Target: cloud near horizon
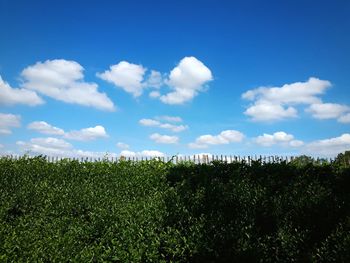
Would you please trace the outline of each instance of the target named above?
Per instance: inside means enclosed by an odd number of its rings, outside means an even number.
[[[196,149],[202,149],[207,148],[211,145],[216,145],[234,143],[242,142],[245,136],[244,134],[238,131],[234,130],[225,130],[220,133],[221,134],[215,135],[206,134],[208,135],[202,135],[196,138],[197,139],[193,142],[188,144],[189,148]]]
[[[58,135],[70,140],[85,141],[89,141],[94,140],[100,138],[106,138],[109,136],[106,132],[104,127],[100,125],[98,125],[94,127],[84,128],[80,130],[74,130],[67,132],[66,132],[62,129],[51,125],[44,121],[36,121],[31,123],[26,127],[30,130],[34,130],[42,134],[51,135]]]
[[[250,117],[251,121],[264,122],[276,121],[290,118],[294,118],[299,115],[295,106],[300,105],[308,105],[322,102],[319,96],[325,93],[325,90],[332,86],[328,80],[322,80],[312,77],[305,82],[297,82],[289,84],[286,84],[280,87],[260,87],[255,89],[249,90],[242,94],[242,98],[253,102],[246,110],[244,114]]]
[[[292,134],[288,134],[282,131],[280,131],[272,134],[268,134],[264,133],[264,134],[254,138],[255,143],[261,146],[265,147],[269,147],[275,145],[279,145],[287,147],[289,146],[292,147],[298,147],[303,146],[304,142],[300,140],[295,140],[293,135]]]

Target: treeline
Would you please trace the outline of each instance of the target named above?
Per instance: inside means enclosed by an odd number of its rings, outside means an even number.
[[[297,158],[291,162],[265,163],[254,161],[249,165],[243,161],[230,163],[215,161],[209,165],[186,162],[175,164],[158,160],[137,162],[123,161],[116,163],[106,161],[96,162],[82,162],[67,160],[49,162],[43,157],[14,159],[0,157],[0,262],[239,262],[350,262],[350,177],[349,152],[338,156],[333,163],[314,162],[311,158],[304,156]]]

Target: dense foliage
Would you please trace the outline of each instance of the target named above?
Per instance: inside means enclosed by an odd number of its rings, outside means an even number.
[[[47,162],[43,157],[17,159],[0,158],[0,262],[189,262],[350,262],[350,168],[344,156],[332,163],[318,162],[302,157],[290,163],[270,163],[252,162],[251,166],[243,162],[227,163],[195,164],[187,162],[178,164],[166,163],[157,160],[137,162],[123,161],[116,163],[106,161],[96,162],[60,161],[56,163]]]

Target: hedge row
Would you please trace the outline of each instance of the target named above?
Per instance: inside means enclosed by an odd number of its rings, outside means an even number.
[[[258,161],[248,165],[243,162],[231,163],[215,162],[208,164],[181,163],[176,165],[155,160],[139,162],[122,161],[118,163],[104,162],[80,162],[64,160],[56,163],[46,162],[44,157],[24,158],[17,160],[0,157],[0,262],[350,262],[350,168],[342,162],[316,164],[307,158],[299,158],[292,163],[264,164]]]

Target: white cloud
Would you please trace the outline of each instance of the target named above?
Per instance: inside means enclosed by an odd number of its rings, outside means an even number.
[[[53,126],[43,121],[36,121],[31,123],[26,127],[29,129],[34,130],[38,132],[43,134],[54,135],[64,135],[64,130]]]
[[[115,107],[112,101],[108,98],[106,94],[98,91],[98,85],[95,83],[84,82],[83,77],[83,72],[84,68],[81,65],[74,61],[70,61],[62,59],[58,59],[54,60],[48,60],[44,62],[38,62],[34,65],[28,67],[23,70],[21,74],[24,81],[22,85],[25,89],[30,89],[57,100],[69,103],[93,107],[101,110],[114,111]]]
[[[333,156],[337,155],[337,154],[345,151],[350,150],[350,135],[349,133],[345,133],[338,137],[331,138],[322,140],[318,140],[310,143],[306,145],[305,152],[317,155],[329,156]]]
[[[157,71],[153,70],[151,70],[151,74],[149,75],[147,80],[146,81],[143,85],[145,87],[147,87],[159,89],[163,84],[163,79],[161,73]]]
[[[296,117],[297,115],[297,110],[292,105],[321,103],[321,100],[318,96],[322,95],[332,84],[328,81],[311,77],[307,82],[297,82],[290,84],[286,84],[280,87],[260,87],[256,89],[250,90],[242,94],[242,98],[248,100],[253,101],[253,104],[246,109],[245,114],[255,121],[272,121]]]
[[[271,134],[273,135],[264,133],[265,134],[261,135],[254,139],[255,142],[260,145],[263,146],[267,147],[278,144],[278,145],[295,147],[299,147],[303,145],[303,142],[299,140],[294,140],[294,136],[292,134],[288,134],[282,131],[281,131]]]
[[[159,135],[161,134],[155,133],[151,135],[150,138],[151,139],[157,143],[169,144],[173,144],[178,143],[179,139],[177,136]]]
[[[203,85],[212,80],[213,78],[212,74],[209,68],[204,65],[201,61],[194,57],[184,57],[180,62],[170,73],[169,78],[166,82],[174,91],[160,97],[160,99],[163,103],[170,104],[182,104],[193,99],[203,88]]]
[[[300,147],[304,145],[304,142],[301,140],[293,140],[289,142],[289,145],[292,147]]]
[[[208,145],[206,144],[202,144],[194,142],[190,143],[188,145],[189,148],[194,149],[204,149],[208,148]]]
[[[269,102],[263,101],[265,102],[259,101],[253,105],[248,108],[244,113],[245,114],[249,116],[250,116],[252,121],[273,121],[280,120],[288,118],[293,118],[297,117],[297,111],[294,107],[288,106],[290,107],[285,107],[279,104],[274,104]]]
[[[338,104],[332,103],[318,103],[316,104],[312,104],[305,110],[310,113],[311,113],[312,117],[316,118],[317,119],[338,119],[338,121],[342,122],[346,121],[346,116],[345,114],[350,112],[350,107],[345,105]]]
[[[9,114],[0,113],[0,135],[3,134],[5,135],[10,134],[12,133],[11,128],[15,128],[20,127],[20,122],[21,118],[19,115]]]
[[[159,151],[153,150],[144,150],[138,154],[141,156],[150,157],[165,157],[165,154]]]
[[[338,121],[342,123],[350,123],[350,113],[348,113],[338,118]]]
[[[185,130],[189,128],[188,127],[187,125],[178,125],[167,123],[163,123],[157,120],[151,119],[142,119],[138,122],[143,126],[156,127],[170,130],[174,132],[180,132]]]
[[[327,88],[331,86],[330,82],[325,80],[321,80],[317,78],[311,77],[308,81],[304,82],[297,82],[290,84],[286,84],[281,87],[260,87],[256,89],[248,91],[242,94],[242,98],[249,100],[265,100],[270,102],[287,104],[310,104],[320,102],[320,99],[316,96],[323,94]]]
[[[145,126],[159,126],[160,124],[160,122],[156,120],[150,119],[142,119],[138,122],[142,125]]]
[[[157,98],[161,96],[160,92],[158,91],[151,91],[149,94],[150,97],[153,98]]]
[[[127,157],[135,157],[139,158],[144,157],[165,157],[165,154],[159,151],[153,150],[144,150],[140,152],[136,152],[127,150],[123,150],[122,152],[121,150],[120,156]]]
[[[163,123],[159,125],[159,127],[164,129],[168,129],[174,132],[180,132],[185,130],[189,128],[188,127],[187,125],[176,125],[167,123]]]
[[[32,138],[29,142],[17,141],[16,145],[20,146],[21,150],[24,151],[32,153],[47,155],[52,156],[67,156],[70,151],[73,150],[73,146],[69,143],[64,140],[50,137],[46,138]]]
[[[107,152],[100,152],[88,151],[78,150],[74,150],[74,156],[80,157],[83,158],[104,158],[106,157],[111,158],[115,158],[119,156],[115,153]]]
[[[83,141],[87,141],[94,140],[100,138],[106,138],[109,136],[106,132],[104,127],[100,125],[98,125],[94,127],[84,128],[80,130],[75,130],[67,132],[60,128],[52,126],[52,125],[47,123],[43,121],[37,121],[29,124],[27,128],[38,132],[43,134],[54,135],[58,135],[62,136],[67,139],[74,140]]]
[[[116,145],[118,148],[123,149],[128,149],[130,146],[127,144],[122,142],[118,142]]]
[[[234,130],[226,130],[219,133],[221,134],[215,135],[203,135],[196,138],[195,142],[191,143],[188,145],[190,148],[197,149],[202,149],[206,148],[210,145],[228,144],[230,143],[237,142],[241,142],[244,138],[244,134],[238,131]]]
[[[13,88],[6,82],[3,80],[1,76],[0,77],[0,105],[9,105],[22,104],[26,105],[33,106],[39,105],[44,103],[44,101],[33,91],[25,89]]]
[[[136,157],[136,155],[137,153],[133,151],[128,150],[124,150],[120,152],[120,156],[125,157]]]
[[[117,64],[110,66],[109,70],[95,74],[100,78],[111,83],[136,97],[140,97],[145,89],[150,88],[157,89],[151,91],[148,95],[152,98],[159,98],[163,103],[170,104],[182,104],[193,99],[200,91],[202,91],[205,84],[213,79],[210,69],[195,57],[184,57],[177,66],[173,69],[171,71],[168,79],[165,79],[166,74],[164,75],[157,71],[153,70],[146,77],[147,68],[143,67],[142,65],[130,63],[126,61],[121,61]],[[168,86],[172,91],[164,95],[161,95],[160,88],[165,85]]]
[[[110,69],[102,73],[97,73],[97,76],[102,79],[111,83],[129,93],[133,94],[134,97],[138,97],[142,94],[144,86],[142,83],[143,79],[146,69],[141,65],[133,64],[126,61],[122,61],[117,64],[110,66]],[[152,79],[148,80],[151,81],[151,85],[155,85],[155,80],[158,74],[153,72],[153,78],[151,72]]]
[[[155,117],[157,118],[155,119],[167,121],[170,122],[181,122],[183,121],[181,117],[175,116],[170,116],[165,115],[161,116]]]
[[[98,126],[87,128],[86,128],[76,131],[71,131],[64,134],[64,137],[68,139],[74,140],[85,141],[93,140],[99,138],[107,138],[108,136],[103,126],[97,125]]]
[[[117,154],[113,153],[100,152],[86,151],[76,149],[69,143],[62,139],[52,138],[51,136],[46,138],[32,138],[29,142],[19,141],[16,142],[22,152],[28,152],[31,154],[40,154],[55,157],[71,157],[98,158],[102,158],[106,156],[111,157],[117,157]]]

